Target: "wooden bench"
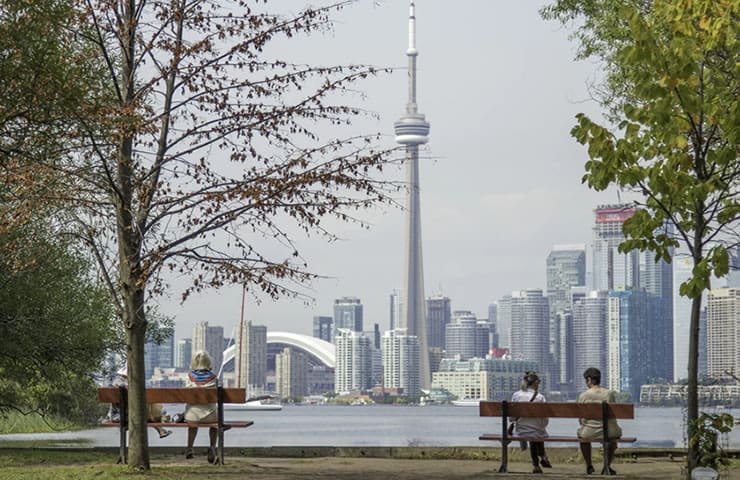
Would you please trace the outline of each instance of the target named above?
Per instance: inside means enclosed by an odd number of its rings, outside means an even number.
[[[224,423],[224,403],[244,403],[246,399],[245,389],[240,388],[146,388],[146,400],[147,404],[157,403],[166,404],[178,403],[183,404],[206,404],[217,403],[218,420],[214,423],[198,423],[148,422],[147,427],[184,428],[188,427],[201,428],[218,428],[218,451],[217,462],[224,463],[224,432],[232,428],[245,428],[252,425],[253,421],[230,422]],[[128,400],[127,387],[98,387],[98,402],[120,404],[120,422],[102,423],[101,426],[110,427],[118,427],[120,436],[120,453],[119,462],[127,463]]]
[[[621,404],[617,403],[591,403],[553,402],[549,403],[519,402],[502,402],[480,401],[479,411],[481,417],[502,417],[502,427],[501,434],[484,434],[479,436],[479,440],[489,440],[500,441],[502,445],[502,464],[498,472],[507,472],[508,466],[508,444],[513,441],[546,442],[569,442],[580,443],[584,441],[576,436],[552,436],[541,438],[508,435],[508,417],[563,418],[580,418],[601,420],[603,425],[603,438],[599,440],[594,439],[590,441],[601,441],[604,449],[604,466],[601,475],[609,475],[609,462],[607,445],[608,441],[608,419],[634,419],[634,405],[630,403]],[[622,437],[616,440],[621,443],[630,443],[635,442],[637,438],[627,437]]]

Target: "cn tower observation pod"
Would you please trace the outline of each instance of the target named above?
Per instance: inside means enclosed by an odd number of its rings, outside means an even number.
[[[416,113],[418,114],[407,114],[403,116],[396,122],[394,122],[394,128],[396,136],[395,139],[398,144],[405,145],[415,145],[426,144],[428,141],[428,136],[430,129],[430,123],[425,120],[425,115]]]

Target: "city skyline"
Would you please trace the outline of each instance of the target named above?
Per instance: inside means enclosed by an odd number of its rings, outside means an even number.
[[[453,10],[439,3],[422,3],[424,21],[417,27],[417,38],[425,53],[418,72],[423,79],[419,89],[428,121],[434,123],[437,134],[422,151],[421,171],[426,296],[442,293],[452,299],[456,309],[468,309],[483,318],[489,304],[507,292],[527,288],[545,288],[545,258],[553,244],[589,242],[593,207],[603,203],[617,203],[615,192],[595,193],[580,184],[586,153],[569,135],[576,112],[585,111],[597,117],[599,108],[594,102],[581,103],[588,98],[588,84],[596,78],[597,65],[572,61],[574,47],[563,30],[540,19],[537,9],[546,2],[499,6],[461,1]],[[390,208],[357,213],[372,226],[369,230],[328,222],[327,226],[342,239],[329,245],[322,238],[297,240],[297,246],[312,271],[329,277],[302,291],[316,302],[307,306],[299,299],[247,301],[246,319],[273,329],[310,333],[312,316],[330,315],[334,298],[358,296],[365,306],[366,323],[388,328],[388,295],[395,289],[403,289],[403,260],[404,210]],[[394,145],[392,122],[403,113],[407,83],[404,51],[398,47],[408,40],[408,2],[360,2],[341,11],[333,35],[290,44],[291,56],[324,63],[361,62],[398,68],[395,72],[361,84],[368,100],[360,105],[378,114],[379,119],[358,120],[357,131],[381,131],[387,146]],[[171,296],[155,299],[161,313],[174,317],[180,333],[204,318],[224,324],[226,336],[239,320],[241,288],[235,286],[193,295],[183,306],[179,302],[184,280],[171,279]],[[403,168],[387,169],[388,179],[402,180]],[[287,9],[304,5],[301,1],[286,1]],[[442,37],[433,33],[445,29],[449,34]]]

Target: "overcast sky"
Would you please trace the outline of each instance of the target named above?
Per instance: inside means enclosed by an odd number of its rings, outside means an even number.
[[[590,243],[594,206],[618,201],[615,193],[594,193],[580,183],[587,152],[568,135],[579,111],[598,117],[599,106],[589,100],[588,87],[598,76],[597,64],[573,61],[575,46],[564,29],[539,17],[538,10],[544,2],[485,0],[417,0],[418,105],[431,124],[430,141],[422,153],[421,174],[422,231],[426,295],[441,293],[451,298],[453,310],[470,310],[484,318],[489,304],[515,289],[545,288],[545,260],[553,244]],[[298,244],[312,271],[332,278],[315,283],[308,292],[316,300],[309,306],[298,300],[264,301],[259,305],[248,298],[246,318],[269,329],[311,334],[313,315],[331,315],[334,298],[356,295],[364,305],[365,330],[378,322],[384,331],[388,326],[388,297],[393,288],[403,288],[404,211],[389,209],[361,214],[373,227],[369,230],[339,225],[335,230],[343,239],[330,245],[318,239]],[[285,42],[286,55],[297,60],[331,63],[367,63],[379,66],[406,67],[408,0],[363,0],[339,14],[334,32],[320,39]],[[228,335],[239,320],[241,288],[232,287],[193,296],[181,306],[176,283],[172,297],[159,299],[161,312],[175,317],[177,338],[190,337],[198,319],[224,326]],[[362,106],[377,113],[381,120],[361,123],[355,128],[386,133],[388,145],[393,145],[393,123],[405,111],[407,73],[401,70],[361,85],[368,97]],[[279,0],[280,8],[301,7],[303,0]],[[394,179],[402,178],[403,170],[387,172]]]

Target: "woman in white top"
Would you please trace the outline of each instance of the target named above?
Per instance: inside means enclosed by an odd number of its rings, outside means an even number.
[[[512,433],[517,436],[528,437],[536,437],[543,438],[548,436],[546,428],[550,419],[544,418],[534,418],[522,417],[513,419],[514,425],[514,429]],[[512,402],[546,402],[545,396],[538,392],[540,380],[535,372],[527,372],[524,377],[522,383],[521,390],[515,392],[512,396]],[[541,467],[551,468],[551,465],[545,453],[544,442],[530,442],[530,453],[533,465],[533,473],[542,473]]]

